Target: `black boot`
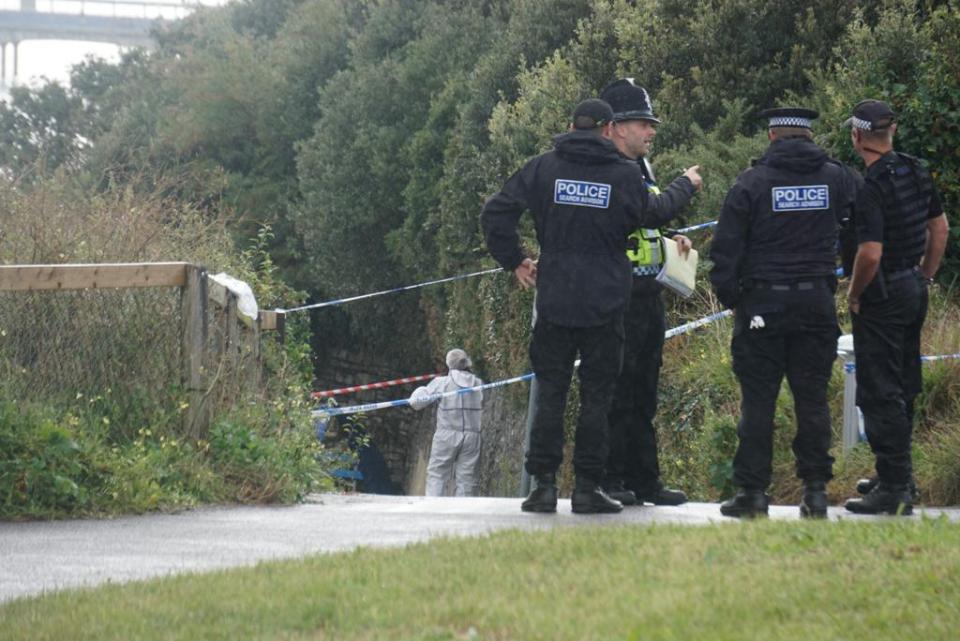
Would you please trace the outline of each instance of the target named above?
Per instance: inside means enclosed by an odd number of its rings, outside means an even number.
[[[802,518],[806,518],[823,519],[827,517],[828,499],[826,491],[826,484],[822,481],[810,481],[805,483],[803,496],[800,505],[800,513]]]
[[[623,481],[610,481],[606,484],[604,489],[608,497],[619,502],[624,506],[629,506],[634,505],[638,502],[635,493],[625,487]]]
[[[875,475],[869,478],[862,478],[857,481],[856,488],[857,493],[861,495],[868,495],[879,483],[879,477]]]
[[[680,505],[687,502],[687,496],[683,491],[665,487],[659,480],[655,485],[640,491],[636,492],[638,502],[645,502],[663,506],[673,506]]]
[[[887,484],[881,481],[875,488],[862,498],[858,499],[848,499],[845,504],[846,510],[859,514],[879,514],[883,513],[895,515],[912,515],[912,499],[908,484],[895,485]]]
[[[577,479],[571,501],[573,512],[582,514],[595,513],[617,513],[622,511],[623,506],[620,502],[609,497],[602,489],[598,483],[592,481]]]
[[[768,515],[769,498],[762,490],[741,488],[734,497],[721,504],[720,509],[722,515],[731,517],[740,518],[747,518],[764,517]]]
[[[547,474],[535,476],[535,487],[521,505],[521,509],[525,512],[552,513],[556,513],[558,491],[556,485],[555,474]]]
[[[879,483],[879,476],[874,476],[869,478],[863,478],[858,480],[856,486],[857,493],[864,495],[869,494]],[[911,476],[909,487],[913,502],[917,502],[919,499],[919,491],[915,479]]]

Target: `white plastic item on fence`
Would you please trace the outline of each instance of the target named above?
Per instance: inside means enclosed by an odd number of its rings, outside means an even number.
[[[245,282],[231,276],[222,272],[214,275],[208,275],[208,279],[225,288],[232,293],[237,296],[237,309],[243,320],[249,325],[256,322],[259,312],[257,302],[250,286]]]

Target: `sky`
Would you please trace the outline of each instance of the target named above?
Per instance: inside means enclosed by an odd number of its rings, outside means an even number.
[[[120,47],[107,43],[71,41],[35,40],[21,42],[18,48],[18,84],[35,86],[42,83],[42,78],[67,83],[71,66],[83,61],[89,55],[115,62],[120,58]],[[141,17],[172,17],[176,15],[177,6],[183,4],[180,0],[149,0],[151,6],[137,5],[131,0],[123,0],[128,4],[112,5],[94,0],[36,0],[36,11],[79,14],[81,9],[88,15],[96,14]],[[6,45],[6,76],[9,83],[12,74],[13,64],[13,45]],[[0,0],[0,10],[19,10],[20,0]],[[228,0],[191,0],[185,4],[222,5]],[[159,5],[168,5],[167,9]]]

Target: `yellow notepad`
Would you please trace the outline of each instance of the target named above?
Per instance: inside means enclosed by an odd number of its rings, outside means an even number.
[[[698,261],[698,252],[692,248],[686,256],[681,256],[676,242],[669,238],[663,237],[663,266],[657,276],[656,280],[685,298],[689,297],[695,289],[695,280]]]

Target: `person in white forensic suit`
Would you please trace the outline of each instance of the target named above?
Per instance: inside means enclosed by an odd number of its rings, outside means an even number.
[[[449,371],[447,376],[437,377],[426,386],[417,388],[409,398],[410,406],[419,411],[434,403],[438,403],[436,429],[432,442],[430,458],[427,469],[426,496],[442,496],[446,482],[453,472],[456,486],[456,496],[473,496],[476,490],[481,444],[482,391],[469,391],[437,398],[437,395],[480,386],[484,382],[471,372],[472,361],[463,349],[451,349],[446,356],[446,363]]]

